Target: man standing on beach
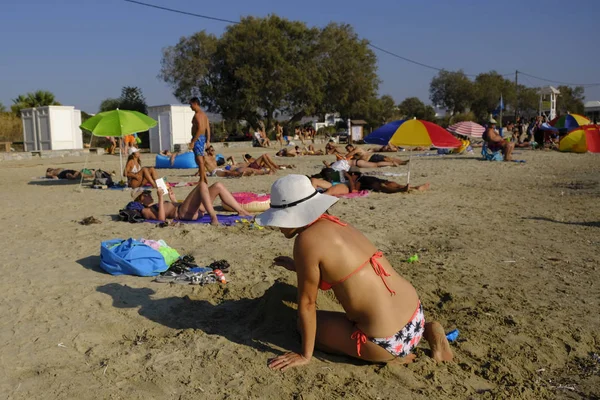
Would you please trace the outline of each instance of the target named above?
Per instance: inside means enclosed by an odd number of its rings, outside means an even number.
[[[195,155],[195,159],[199,169],[198,173],[199,177],[199,181],[198,186],[201,204],[204,205],[206,211],[209,215],[211,219],[211,225],[218,225],[218,220],[212,204],[208,187],[204,156],[206,147],[210,146],[210,129],[208,117],[200,108],[200,102],[197,97],[193,97],[190,101],[190,107],[195,113],[192,122],[192,140],[189,145],[189,149],[193,149]]]
[[[190,101],[190,107],[195,113],[195,114],[192,120],[192,139],[189,145],[189,149],[194,151],[196,162],[199,168],[197,175],[205,182],[207,182],[204,159],[205,151],[206,147],[210,146],[210,127],[208,118],[204,112],[200,109],[200,102],[197,97],[193,97]]]

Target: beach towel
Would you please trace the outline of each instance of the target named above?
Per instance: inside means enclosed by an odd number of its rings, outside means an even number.
[[[360,191],[338,196],[337,197],[341,198],[350,199],[355,198],[364,197],[368,196],[370,192],[367,190],[362,190]]]
[[[222,214],[218,214],[217,217],[220,225],[230,226],[234,225],[238,220],[252,220],[254,217],[250,216],[228,215]],[[210,224],[210,217],[207,213],[200,218],[194,221],[174,220],[172,221],[175,222],[185,224]],[[158,224],[164,222],[157,220],[148,220],[148,219],[143,222]]]

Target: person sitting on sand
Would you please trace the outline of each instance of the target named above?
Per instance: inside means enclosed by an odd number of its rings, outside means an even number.
[[[237,177],[255,175],[263,175],[269,173],[263,169],[258,170],[247,167],[245,164],[240,165],[236,165],[233,157],[227,157],[230,164],[223,166],[226,161],[223,159],[223,163],[219,163],[215,154],[215,150],[211,144],[206,150],[204,160],[206,173],[208,177]]]
[[[415,191],[425,191],[430,188],[430,184],[426,183],[418,186],[402,185],[395,182],[372,176],[363,175],[358,167],[352,166],[344,175],[347,181],[340,183],[331,178],[338,172],[326,167],[320,173],[321,179],[315,176],[311,177],[311,182],[316,189],[324,190],[325,194],[337,196],[358,192],[362,190],[366,190],[390,194],[397,193]]]
[[[315,347],[328,353],[342,354],[375,363],[386,363],[395,360],[399,363],[411,363],[415,357],[412,351],[423,337],[428,341],[433,359],[439,362],[452,360],[453,355],[442,325],[438,322],[425,322],[423,307],[414,287],[396,272],[382,252],[377,249],[370,240],[354,227],[327,213],[328,209],[337,202],[338,198],[318,193],[312,186],[308,178],[302,175],[288,175],[277,180],[271,187],[271,208],[255,218],[259,225],[276,227],[288,239],[294,238],[293,258],[285,256],[277,256],[272,263],[296,273],[298,289],[298,327],[301,337],[300,352],[288,352],[269,361],[268,366],[274,370],[285,370],[310,363]],[[317,311],[318,289],[325,290],[333,289],[333,293],[345,312]]]
[[[82,169],[84,170],[78,171],[70,169],[56,168],[47,168],[45,177],[49,179],[59,179],[78,180],[82,178],[93,178],[95,170]]]
[[[165,221],[168,219],[175,219],[187,221],[193,221],[202,217],[206,211],[204,205],[202,205],[200,192],[204,186],[199,184],[188,194],[183,202],[178,202],[171,188],[168,188],[170,202],[162,200],[164,196],[161,189],[157,189],[157,193],[158,201],[155,203],[150,190],[139,188],[132,190],[131,196],[134,201],[141,203],[144,207],[141,211],[142,216],[146,219]],[[222,203],[228,206],[241,216],[251,215],[243,209],[222,183],[218,182],[208,186],[208,196],[213,203],[218,196]],[[215,226],[218,222],[214,209],[208,211],[211,216],[211,224]]]
[[[330,139],[326,145],[325,150],[325,152],[326,154],[337,155],[343,156],[341,152],[340,152],[333,139]]]
[[[149,183],[152,187],[156,188],[157,173],[153,167],[142,167],[139,155],[139,149],[135,147],[131,147],[129,150],[129,156],[125,168],[124,174],[128,181],[128,187],[135,188],[143,186]]]
[[[363,149],[350,144],[345,146],[345,148],[348,153],[344,157],[350,161],[356,161],[350,164],[365,168],[372,168],[386,166],[397,166],[406,164],[410,161],[405,161],[398,158],[394,158],[372,153]],[[361,160],[361,164],[357,162]],[[366,163],[370,163],[370,165],[364,164]]]
[[[256,159],[249,154],[244,154],[244,159],[246,162],[248,168],[259,170],[266,168],[272,171],[288,168],[296,168],[292,165],[279,165],[274,162],[269,155],[265,153]]]
[[[382,152],[398,152],[399,148],[396,146],[390,143],[387,144],[379,148],[372,148],[367,150],[370,152],[375,152],[373,153]]]
[[[488,126],[483,134],[482,139],[487,143],[488,147],[492,152],[501,151],[504,157],[504,161],[512,161],[511,155],[514,148],[514,143],[511,143],[504,139],[498,133],[495,129],[496,127],[496,121],[491,117],[488,122]]]

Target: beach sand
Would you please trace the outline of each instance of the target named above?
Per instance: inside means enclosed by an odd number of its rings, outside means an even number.
[[[31,180],[44,174],[46,167],[82,168],[84,157],[1,162],[0,252],[3,276],[0,282],[0,397],[12,399],[319,399],[328,398],[407,399],[505,399],[598,398],[600,394],[600,303],[600,158],[596,155],[523,150],[514,157],[527,160],[526,164],[482,162],[477,155],[412,158],[411,183],[431,182],[430,192],[392,195],[373,193],[364,198],[340,200],[330,211],[359,228],[384,252],[396,270],[417,288],[428,320],[438,319],[447,330],[460,329],[459,340],[452,345],[456,361],[437,365],[430,357],[424,340],[417,349],[418,361],[410,365],[372,365],[316,351],[310,365],[283,373],[268,370],[266,361],[284,351],[300,348],[295,326],[296,275],[270,264],[276,255],[291,255],[293,243],[274,229],[255,230],[246,225],[230,227],[188,225],[160,228],[149,223],[131,224],[112,220],[131,197],[127,191],[79,189],[77,183]],[[233,266],[227,285],[191,286],[153,283],[151,278],[106,275],[99,267],[100,241],[128,237],[162,239],[183,254],[192,254],[200,265],[224,258]],[[268,192],[274,179],[292,171],[286,170],[271,176],[230,179],[209,178],[210,182],[222,181],[232,191]],[[321,161],[333,156],[307,157],[284,160],[297,165],[294,173],[317,174]],[[118,156],[89,156],[88,167],[118,171]],[[169,181],[192,181],[193,170],[163,170]],[[319,292],[318,308],[340,310],[331,293]],[[103,223],[84,226],[77,222],[92,215]],[[404,167],[380,168],[377,172],[408,172]],[[153,165],[154,155],[142,155],[145,165]],[[181,200],[191,188],[174,189]],[[225,154],[241,155],[250,149],[236,149]],[[419,254],[419,263],[405,262],[413,254]],[[402,183],[406,177],[390,178]]]

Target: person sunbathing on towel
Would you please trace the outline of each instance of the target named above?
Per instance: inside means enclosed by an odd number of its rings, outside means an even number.
[[[273,171],[280,169],[291,168],[296,168],[292,165],[279,165],[274,162],[269,155],[265,153],[256,159],[249,154],[244,154],[244,159],[247,163],[247,167],[252,169],[259,170],[266,168]]]
[[[414,191],[424,191],[429,189],[430,185],[429,183],[417,186],[401,185],[395,182],[371,176],[362,175],[360,169],[354,166],[350,168],[348,172],[344,172],[346,181],[342,183],[335,181],[335,174],[338,172],[328,168],[324,168],[320,174],[320,178],[316,176],[311,177],[311,182],[316,190],[323,190],[325,194],[336,196],[344,195],[365,190],[390,194],[395,193]]]
[[[501,137],[495,130],[496,125],[496,121],[491,117],[488,122],[488,126],[482,137],[483,140],[487,143],[488,147],[492,152],[501,151],[503,155],[505,161],[512,161],[511,155],[514,148],[514,143],[509,142]]]
[[[330,207],[337,202],[338,198],[318,193],[312,186],[308,178],[302,175],[288,175],[277,180],[271,187],[271,208],[255,218],[259,225],[277,227],[287,240],[294,238],[293,257],[281,256],[274,258],[273,263],[295,273],[297,278],[298,294],[298,329],[301,341],[297,351],[279,355],[268,362],[268,367],[274,370],[285,370],[310,363],[315,348],[326,352],[354,357],[370,363],[411,363],[415,357],[413,352],[422,338],[426,339],[431,350],[431,356],[437,362],[452,361],[453,355],[442,325],[437,321],[425,322],[424,308],[414,287],[404,278],[398,274],[382,252],[378,250],[364,234],[348,223],[327,213]],[[343,312],[317,310],[317,297],[320,289],[324,291],[332,289],[335,297],[343,308]]]
[[[167,219],[175,219],[187,221],[193,221],[198,219],[203,216],[206,210],[201,201],[201,190],[207,186],[199,184],[187,195],[183,202],[178,202],[171,188],[168,193],[170,201],[164,201],[164,196],[161,189],[157,189],[157,193],[158,201],[155,203],[150,190],[138,188],[132,190],[131,195],[133,200],[142,204],[145,208],[140,212],[145,219],[164,221]],[[208,187],[208,196],[212,203],[218,197],[221,199],[222,203],[234,210],[241,216],[251,215],[243,209],[222,183],[217,182]],[[214,210],[209,210],[209,214],[213,214],[215,218],[211,215],[211,225],[217,225],[218,223]]]
[[[236,165],[234,158],[230,157],[225,161],[231,163],[226,165],[222,164],[220,166],[215,154],[215,149],[210,145],[205,152],[204,160],[206,173],[208,177],[237,177],[255,175],[263,175],[269,173],[264,170],[257,170],[249,168],[244,164]]]
[[[48,168],[45,177],[49,179],[60,179],[77,180],[82,178],[82,174],[84,178],[93,178],[94,174],[94,170],[86,170],[78,171],[69,169],[57,168]]]
[[[294,146],[296,147],[291,147],[285,148],[285,147],[279,150],[276,154],[276,156],[281,157],[295,157],[299,155],[303,155],[298,146]]]
[[[372,153],[348,143],[345,147],[348,153],[344,156],[349,161],[351,166],[355,166],[365,168],[372,168],[390,166],[406,165],[409,161],[405,161],[398,158],[394,158]]]
[[[379,148],[372,148],[367,150],[370,152],[375,152],[373,153],[380,152],[396,152],[399,150],[398,147],[390,143],[387,144]]]

